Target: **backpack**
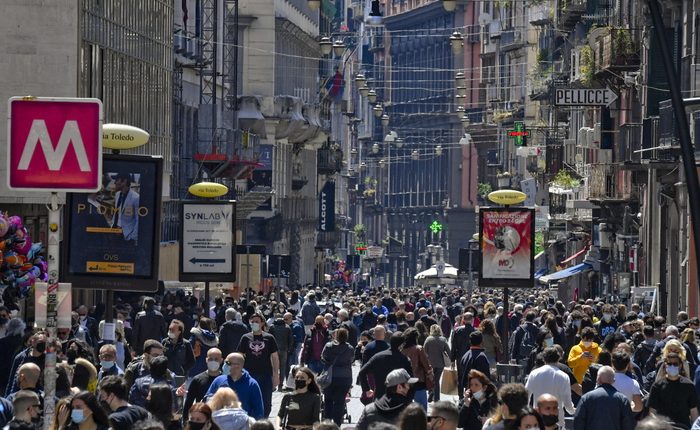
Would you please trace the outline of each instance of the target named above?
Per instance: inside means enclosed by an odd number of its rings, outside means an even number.
[[[518,346],[518,356],[522,359],[529,358],[531,353],[536,347],[536,340],[533,336],[530,329],[529,331],[524,325],[523,327],[524,333],[522,340]]]

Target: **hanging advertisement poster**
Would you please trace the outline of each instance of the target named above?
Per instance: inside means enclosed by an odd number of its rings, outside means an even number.
[[[481,250],[482,254],[480,276],[480,286],[491,287],[532,287],[533,283],[535,215],[533,208],[482,208],[479,214],[480,224]]]
[[[75,288],[93,288],[126,291],[137,291],[152,292],[157,290],[160,225],[162,158],[145,156],[105,155],[103,161],[102,189],[95,193],[69,194],[67,198],[67,227],[63,242],[62,275],[64,281],[73,283]]]

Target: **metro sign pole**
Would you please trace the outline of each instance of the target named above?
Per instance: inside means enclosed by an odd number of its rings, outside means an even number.
[[[102,133],[103,115],[102,102],[97,99],[53,98],[27,97],[11,97],[8,102],[8,125],[7,184],[10,189],[31,192],[50,192],[49,211],[47,309],[47,328],[49,339],[45,360],[44,381],[45,398],[44,405],[44,417],[52,417],[55,413],[56,363],[56,352],[52,346],[56,338],[57,326],[57,296],[59,281],[59,271],[61,219],[61,207],[58,201],[58,192],[95,192],[101,188],[102,165]],[[52,421],[47,419],[44,423],[44,428],[49,429]]]

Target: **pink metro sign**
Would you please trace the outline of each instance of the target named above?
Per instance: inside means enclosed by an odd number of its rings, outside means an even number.
[[[86,98],[47,98],[13,97],[9,100],[8,119],[8,187],[15,190],[67,192],[93,192],[101,189],[102,161],[102,132],[103,114],[101,100]]]

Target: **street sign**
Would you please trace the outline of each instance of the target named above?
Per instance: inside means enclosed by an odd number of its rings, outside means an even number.
[[[442,277],[444,273],[445,269],[445,263],[442,261],[437,261],[435,265],[438,277]]]
[[[383,256],[384,248],[381,246],[368,246],[366,252],[367,250],[366,258],[371,259],[381,258]]]
[[[568,88],[557,88],[555,91],[555,105],[560,106],[608,106],[614,102],[617,98],[617,94],[613,92],[610,88],[592,88],[588,89]]]
[[[12,97],[8,103],[8,148],[7,165],[8,175],[7,182],[10,189],[27,191],[72,192],[96,192],[102,187],[102,133],[103,113],[101,100],[89,98],[56,98]]]
[[[180,267],[180,281],[235,281],[235,203],[231,201],[207,202],[182,202],[182,221]]]
[[[268,262],[267,269],[267,278],[289,278],[291,270],[291,255],[267,255]]]

